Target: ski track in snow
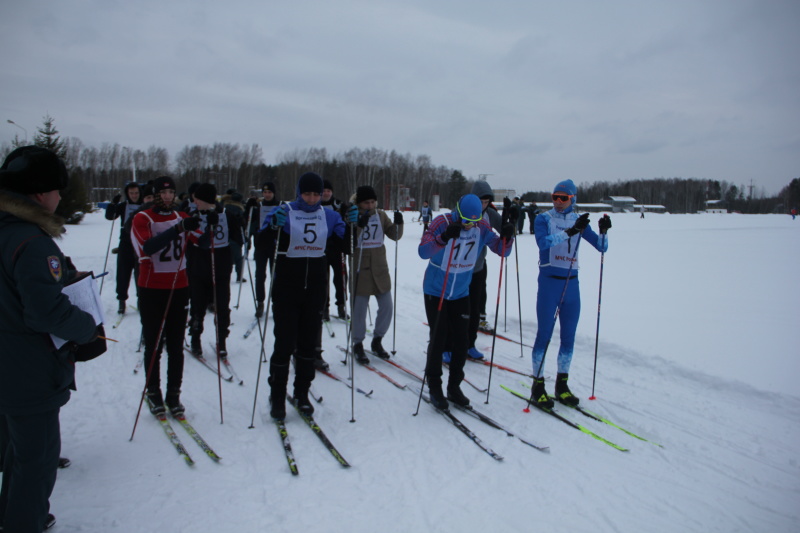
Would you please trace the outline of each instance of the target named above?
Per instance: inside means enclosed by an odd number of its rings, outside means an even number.
[[[143,370],[135,376],[140,323],[134,310],[109,336],[118,339],[100,359],[77,365],[77,390],[62,411],[62,450],[73,462],[59,477],[51,502],[59,523],[53,531],[170,531],[457,532],[553,530],[627,532],[797,531],[800,527],[800,469],[796,452],[800,429],[800,397],[785,384],[796,379],[797,313],[800,285],[794,270],[800,259],[800,226],[781,216],[647,215],[615,215],[605,273],[595,401],[591,401],[599,255],[588,246],[581,249],[582,312],[570,382],[584,406],[665,447],[658,447],[560,406],[560,413],[631,451],[621,453],[538,411],[523,413],[524,403],[499,387],[503,384],[526,393],[527,377],[493,369],[489,405],[484,394],[463,387],[474,405],[524,437],[551,448],[543,454],[457,410],[452,412],[505,460],[495,462],[424,402],[415,418],[417,397],[356,365],[356,387],[374,391],[371,400],[355,393],[355,423],[351,423],[350,389],[320,374],[313,390],[325,400],[316,406],[315,419],[353,468],[342,468],[288,404],[286,423],[300,475],[291,477],[268,407],[267,364],[262,367],[253,429],[249,429],[259,365],[260,337],[241,338],[255,311],[250,287],[243,287],[240,309],[233,311],[229,355],[245,386],[222,382],[224,423],[220,423],[218,378],[190,357],[186,357],[183,394],[188,419],[223,459],[215,465],[174,420],[172,426],[197,464],[187,467],[144,406],[133,441],[129,441],[144,381]],[[407,216],[406,234],[399,244],[396,360],[422,375],[427,337],[421,288],[425,264],[415,252],[422,229]],[[102,271],[109,224],[96,212],[70,229],[61,246],[80,268]],[[536,252],[532,235],[518,238],[524,341],[532,345],[535,334]],[[519,334],[514,254],[508,265],[508,304],[501,300],[498,332],[515,339]],[[530,349],[497,339],[494,361],[530,373]],[[349,376],[336,345],[346,343],[345,324],[334,320],[335,339],[323,334],[324,356],[338,376]],[[109,324],[116,318],[114,255],[110,256],[103,296]],[[487,312],[494,319],[499,258],[490,257]],[[485,387],[490,367],[468,364],[465,370],[470,379]],[[404,384],[414,379],[376,359],[373,366]],[[768,261],[768,277],[757,253],[771,254],[775,249],[788,250],[789,258]],[[545,364],[545,375],[555,375],[558,327]],[[477,346],[489,357],[492,337],[479,335]],[[266,332],[267,356],[272,352],[272,316]],[[705,263],[686,261],[689,254],[706,253]],[[394,242],[386,248],[394,277]],[[770,353],[753,354],[751,338]],[[393,335],[390,329],[383,346],[391,352]],[[214,339],[207,327],[204,347]]]

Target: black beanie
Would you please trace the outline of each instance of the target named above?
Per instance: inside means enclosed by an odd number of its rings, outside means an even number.
[[[155,194],[163,190],[168,189],[176,190],[176,186],[174,181],[172,177],[166,176],[161,176],[156,179],[153,184]]]
[[[264,182],[262,186],[262,193],[264,190],[268,190],[275,194],[276,192],[275,184],[273,182],[267,181],[269,182]]]
[[[356,195],[356,204],[360,203],[367,200],[377,200],[377,196],[374,190],[371,186],[361,186],[357,188]]]
[[[323,180],[319,175],[313,172],[307,172],[299,178],[297,189],[298,189],[298,195],[308,192],[315,192],[321,195],[323,192]]]
[[[155,192],[154,187],[152,183],[148,183],[148,184],[143,185],[141,189],[141,195],[142,197],[149,196],[154,196]]]
[[[323,189],[327,189],[333,191],[334,189],[332,184],[329,180],[325,179],[323,181]]]
[[[56,190],[62,190],[68,186],[69,178],[65,165],[55,152],[41,147],[31,145],[18,148],[10,152],[0,168],[0,188],[24,194],[44,193]]]
[[[215,204],[216,202],[217,191],[215,185],[208,183],[203,183],[196,188],[193,194],[195,199],[201,200],[210,204]]]
[[[193,195],[196,190],[200,185],[200,182],[193,182],[188,188],[188,193],[189,195]]]

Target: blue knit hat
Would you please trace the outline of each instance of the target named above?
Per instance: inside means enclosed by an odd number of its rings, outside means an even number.
[[[469,223],[479,222],[482,217],[482,204],[480,199],[474,194],[467,194],[460,199],[457,205],[457,209],[456,210],[459,217]]]
[[[574,183],[571,179],[567,179],[558,183],[554,188],[553,193],[564,193],[570,195],[577,196],[577,188]]]

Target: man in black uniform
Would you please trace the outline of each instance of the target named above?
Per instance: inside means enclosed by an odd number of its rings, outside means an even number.
[[[265,291],[267,269],[273,264],[277,231],[270,227],[261,230],[263,222],[269,212],[276,206],[280,204],[277,197],[275,184],[271,182],[265,182],[262,187],[262,200],[251,205],[247,213],[250,226],[250,235],[254,235],[255,282],[256,300],[256,317],[262,317],[264,310],[264,302],[266,298],[266,289]]]
[[[72,305],[61,289],[77,274],[54,241],[64,233],[63,219],[53,214],[60,200],[59,191],[67,186],[68,176],[65,166],[54,152],[35,146],[25,146],[10,152],[0,169],[0,324],[0,346],[0,423],[6,425],[9,441],[4,453],[4,470],[0,495],[0,527],[7,532],[39,532],[55,522],[49,511],[49,498],[55,485],[60,449],[59,410],[69,399],[74,383],[74,346],[91,342],[97,335],[97,327],[91,315]],[[57,349],[51,335],[70,341]]]

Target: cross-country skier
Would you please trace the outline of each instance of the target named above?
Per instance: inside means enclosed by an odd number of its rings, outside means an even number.
[[[493,232],[487,220],[483,218],[481,200],[472,193],[461,198],[452,212],[436,217],[422,238],[418,251],[420,257],[429,260],[425,275],[423,288],[425,305],[430,331],[426,370],[431,400],[434,406],[440,409],[448,409],[448,404],[442,389],[442,353],[448,345],[452,351],[446,398],[461,406],[469,405],[469,399],[461,392],[460,385],[464,377],[463,367],[467,356],[470,309],[469,288],[474,266],[478,256],[487,245],[497,255],[502,255],[505,239],[505,256],[509,255],[513,246],[515,227],[509,223],[503,225],[500,237]],[[443,305],[439,311],[440,298]]]
[[[114,220],[120,217],[120,235],[117,250],[116,285],[117,299],[119,303],[118,314],[125,314],[127,296],[132,274],[139,264],[131,243],[130,234],[124,231],[125,224],[140,208],[142,204],[141,189],[138,183],[132,182],[125,185],[123,192],[126,200],[121,201],[123,195],[117,194],[106,208],[105,215],[106,220]]]
[[[337,314],[340,319],[346,320],[347,316],[345,305],[345,297],[344,286],[347,275],[343,264],[342,255],[338,250],[333,249],[326,251],[329,266],[333,272],[333,281],[335,296],[335,303],[337,310]],[[323,180],[323,193],[321,203],[323,207],[339,213],[343,205],[342,201],[333,196],[333,184],[328,180]],[[328,294],[323,313],[324,320],[329,320],[330,288],[330,281],[328,284]]]
[[[539,266],[537,304],[536,308],[538,325],[537,334],[532,351],[533,370],[534,374],[533,400],[540,406],[551,408],[554,402],[546,395],[543,373],[542,362],[554,329],[554,319],[559,303],[560,345],[557,359],[558,367],[555,389],[555,396],[560,402],[570,406],[577,406],[580,400],[573,395],[567,384],[574,346],[575,337],[580,311],[580,300],[577,247],[581,237],[600,252],[606,252],[608,248],[607,230],[612,226],[607,214],[598,221],[600,236],[589,225],[589,213],[578,216],[574,209],[577,199],[577,188],[570,179],[559,182],[552,193],[553,209],[536,216],[535,238],[539,249]]]
[[[254,247],[255,271],[256,310],[255,317],[262,317],[264,310],[264,302],[266,298],[266,276],[268,268],[271,268],[274,257],[277,230],[269,225],[264,225],[264,221],[270,211],[280,204],[277,197],[275,184],[271,182],[264,182],[262,189],[262,200],[251,203],[247,213],[250,226],[250,233],[253,237]]]
[[[170,176],[161,176],[154,181],[155,200],[152,207],[138,212],[133,218],[132,241],[139,260],[139,306],[144,342],[144,366],[146,370],[147,397],[152,413],[163,413],[166,405],[175,415],[185,410],[180,400],[184,361],[183,349],[189,292],[185,258],[186,240],[189,236],[199,237],[200,220],[175,209],[175,181]],[[162,397],[160,371],[160,358],[162,344],[166,345],[168,357],[166,398]],[[159,342],[159,331],[163,331],[161,337],[165,342]]]
[[[297,186],[297,197],[295,201],[273,208],[264,221],[264,228],[272,226],[278,229],[278,257],[275,269],[276,282],[272,286],[272,302],[274,317],[274,349],[270,362],[271,416],[276,419],[284,419],[290,359],[295,356],[294,400],[301,411],[311,414],[314,409],[308,398],[308,392],[315,375],[314,362],[317,340],[315,333],[322,327],[322,314],[326,296],[325,289],[328,269],[325,251],[327,246],[338,246],[344,251],[348,230],[339,214],[322,207],[320,201],[323,190],[323,180],[319,175],[309,172],[300,176]]]
[[[358,210],[358,226],[355,239],[356,247],[353,252],[355,282],[356,286],[352,302],[352,348],[357,361],[364,364],[369,363],[362,344],[366,336],[366,319],[370,296],[375,296],[378,304],[378,309],[370,349],[380,358],[389,359],[390,355],[383,347],[381,341],[388,330],[393,316],[393,304],[391,290],[391,280],[384,242],[385,236],[397,242],[403,235],[403,215],[398,211],[394,212],[393,222],[384,210],[377,209],[377,195],[371,186],[360,186],[352,199]]]
[[[423,224],[423,233],[427,231],[432,215],[432,210],[429,205],[428,201],[424,201],[422,206],[420,209],[420,220]]]
[[[217,191],[214,185],[204,182],[194,191],[194,198],[198,211],[194,213],[201,221],[199,230],[203,234],[197,241],[190,244],[187,250],[187,268],[190,292],[190,322],[191,352],[197,356],[202,355],[201,335],[204,330],[204,319],[209,305],[214,303],[216,326],[218,330],[218,355],[223,358],[228,356],[226,341],[229,334],[230,318],[230,283],[233,265],[229,246],[242,246],[242,234],[239,218],[216,204]]]

